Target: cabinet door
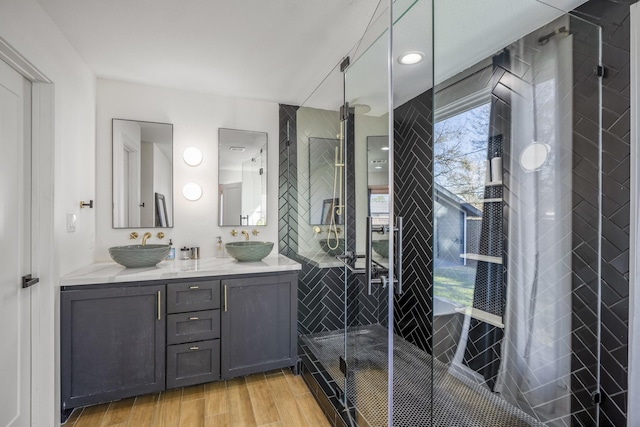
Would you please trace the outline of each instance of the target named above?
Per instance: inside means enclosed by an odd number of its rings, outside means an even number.
[[[294,365],[296,360],[297,275],[254,277],[246,279],[222,280],[223,304],[221,318],[221,374],[223,378],[230,378],[257,372]]]
[[[219,380],[220,376],[220,340],[215,339],[213,340],[203,341],[192,343],[172,345],[167,347],[167,389],[203,383]]]
[[[165,286],[132,286],[78,290],[66,290],[61,292],[61,378],[62,410],[163,390],[165,386]]]

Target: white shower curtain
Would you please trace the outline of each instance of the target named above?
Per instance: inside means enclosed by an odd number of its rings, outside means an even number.
[[[515,72],[524,82],[512,88],[511,143],[505,158],[505,194],[507,223],[507,293],[504,317],[505,335],[502,344],[501,364],[495,389],[510,403],[549,425],[563,425],[570,411],[571,331],[571,292],[572,232],[571,228],[572,170],[572,35],[561,34],[551,37],[546,44],[539,44],[539,38],[561,27],[569,28],[569,18],[564,17],[509,46],[511,62]],[[533,142],[546,144],[549,154],[543,165],[536,171],[526,171],[521,164],[521,154]]]

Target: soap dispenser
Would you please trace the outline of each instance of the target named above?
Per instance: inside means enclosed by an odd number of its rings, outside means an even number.
[[[225,256],[225,252],[224,245],[222,241],[221,236],[217,236],[217,243],[215,255],[216,258],[221,258]]]
[[[172,245],[172,240],[171,238],[169,242],[170,250],[166,258],[168,260],[174,260],[175,258],[175,249]]]

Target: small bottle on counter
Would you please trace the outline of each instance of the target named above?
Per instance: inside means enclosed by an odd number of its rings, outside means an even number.
[[[181,248],[181,259],[184,260],[189,260],[190,258],[190,249],[185,246],[186,247]]]
[[[172,245],[172,239],[170,239],[169,243],[170,249],[169,253],[166,258],[168,260],[174,260],[175,258],[175,249]]]
[[[221,236],[217,236],[217,242],[215,256],[217,258],[221,258],[225,256],[225,252],[224,245],[222,241]]]

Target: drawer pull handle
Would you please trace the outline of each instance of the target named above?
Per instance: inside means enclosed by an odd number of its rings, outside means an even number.
[[[199,317],[195,316],[194,317],[190,317],[189,320],[199,320]]]
[[[189,289],[199,289],[199,286],[195,285],[194,286],[190,286]]]
[[[199,347],[197,346],[193,346],[188,349],[190,350],[199,350]]]

